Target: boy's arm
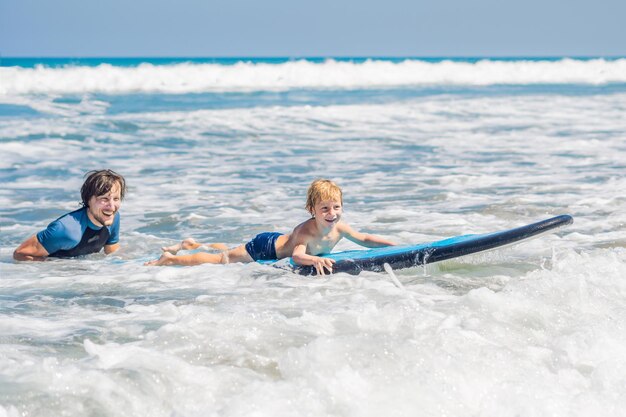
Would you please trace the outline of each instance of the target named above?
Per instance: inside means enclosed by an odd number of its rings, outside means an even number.
[[[314,239],[314,236],[311,231],[314,222],[310,219],[295,228],[291,234],[291,238],[294,242],[294,247],[291,255],[292,259],[296,264],[310,266],[314,266],[316,270],[316,275],[326,275],[326,269],[332,274],[332,266],[335,262],[334,260],[311,255],[306,253],[307,246],[310,241]]]
[[[347,224],[343,223],[340,230],[341,234],[349,240],[360,245],[368,248],[372,248],[390,246],[395,246],[395,243],[384,238],[380,236],[369,234],[364,233],[356,231]]]
[[[324,258],[317,256],[306,254],[306,244],[300,243],[295,246],[292,254],[292,258],[294,262],[300,265],[310,265],[315,267],[317,275],[326,275],[326,269],[332,274],[332,265],[336,262],[332,259]]]

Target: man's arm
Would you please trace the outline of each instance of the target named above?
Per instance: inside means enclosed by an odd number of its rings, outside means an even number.
[[[116,244],[105,245],[104,247],[104,251],[107,255],[112,253],[116,251],[120,248],[120,244],[118,243],[114,243]]]
[[[38,240],[36,235],[33,235],[25,241],[15,250],[13,254],[13,258],[18,261],[40,261],[45,259],[49,254],[45,248],[41,244]]]
[[[118,211],[115,215],[114,221],[109,230],[110,235],[104,247],[104,253],[108,255],[116,251],[120,248],[119,240],[120,220],[120,214]]]

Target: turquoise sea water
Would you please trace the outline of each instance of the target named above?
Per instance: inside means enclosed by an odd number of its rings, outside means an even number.
[[[622,415],[626,368],[626,309],[626,58],[549,58],[167,59],[9,59],[0,63],[0,415],[17,416],[188,416],[551,415],[555,416]],[[318,176],[332,178],[344,188],[346,221],[359,230],[380,234],[406,245],[470,233],[484,233],[518,226],[563,213],[574,215],[574,225],[508,249],[396,272],[400,287],[385,272],[308,279],[261,265],[198,266],[191,268],[147,268],[142,263],[159,255],[159,247],[189,236],[201,241],[240,244],[261,231],[287,232],[308,217],[303,207],[307,185]],[[53,260],[41,263],[15,263],[10,256],[16,245],[77,205],[84,172],[106,166],[124,174],[130,191],[122,207],[122,249],[113,256],[93,255],[81,260]],[[338,250],[356,249],[350,242],[340,242]]]
[[[39,57],[0,57],[0,66],[30,68],[38,66],[52,67],[81,66],[95,66],[106,64],[123,67],[135,67],[143,64],[160,65],[171,65],[187,63],[200,64],[234,65],[242,62],[276,64],[282,64],[302,60],[315,63],[323,63],[330,60],[360,64],[371,60],[395,63],[413,60],[434,63],[445,61],[475,63],[482,60],[509,62],[521,61],[554,62],[564,59],[564,57],[496,57],[492,58],[486,57],[335,57],[331,58],[321,57],[201,57],[79,57],[57,57],[53,58]],[[623,57],[568,57],[575,60],[588,61],[598,59],[613,61],[621,59]]]

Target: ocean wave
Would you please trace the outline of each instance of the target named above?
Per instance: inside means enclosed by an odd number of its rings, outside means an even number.
[[[112,94],[149,93],[181,94],[207,92],[250,91],[284,91],[292,89],[366,89],[456,85],[478,86],[501,85],[563,84],[601,85],[626,82],[626,59],[590,59],[586,60],[565,58],[560,60],[481,60],[473,62],[468,61],[446,60],[435,62],[412,59],[397,62],[385,60],[369,60],[358,62],[329,60],[322,62],[302,60],[279,63],[239,62],[232,65],[197,63],[182,63],[170,65],[157,65],[146,63],[131,67],[116,66],[109,64],[101,64],[97,66],[69,66],[52,68],[39,65],[33,68],[13,67],[0,67],[0,96],[10,96],[36,94],[73,94],[96,93]]]

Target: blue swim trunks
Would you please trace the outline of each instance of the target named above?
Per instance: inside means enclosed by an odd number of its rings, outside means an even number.
[[[277,258],[275,243],[278,238],[283,233],[272,232],[258,233],[258,235],[245,245],[247,251],[254,261],[263,260],[276,260]]]

